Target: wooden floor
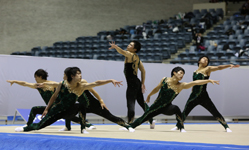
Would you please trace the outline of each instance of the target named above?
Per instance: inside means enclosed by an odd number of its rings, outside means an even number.
[[[144,125],[138,126],[133,134],[126,131],[119,131],[120,126],[116,125],[94,125],[98,129],[93,130],[89,130],[89,134],[80,134],[80,125],[73,125],[71,131],[57,131],[65,126],[50,126],[38,131],[26,132],[20,132],[26,134],[39,134],[54,135],[67,136],[90,137],[108,138],[129,139],[147,140],[168,141],[184,142],[195,143],[223,144],[244,145],[249,145],[249,124],[229,124],[230,128],[233,132],[229,133],[225,132],[224,128],[219,124],[185,124],[186,133],[181,133],[178,131],[171,131],[170,129],[174,127],[174,124],[156,124],[155,129],[149,129],[149,125]],[[18,133],[13,130],[17,127],[16,125],[8,126],[2,125],[0,128],[0,132],[9,133]]]

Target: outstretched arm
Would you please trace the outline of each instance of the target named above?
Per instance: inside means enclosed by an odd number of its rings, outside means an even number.
[[[55,88],[58,87],[58,86],[60,83],[52,81],[48,82],[38,83],[36,85],[40,88],[44,87],[46,85],[51,86]]]
[[[151,91],[147,97],[146,102],[147,103],[151,102],[150,101],[150,97],[159,91],[162,85],[162,83],[165,78],[161,79],[160,83]]]
[[[19,85],[29,87],[34,89],[38,88],[37,87],[36,83],[30,83],[23,81],[11,80],[7,80],[7,83],[8,81],[11,85],[11,86],[15,83]]]
[[[203,85],[209,83],[209,82],[213,84],[218,84],[219,86],[219,81],[213,80],[209,80],[211,79],[207,80],[198,80],[187,83],[183,82],[185,83],[182,83],[182,89],[188,89],[196,85]]]
[[[58,87],[57,87],[55,92],[50,99],[47,106],[46,107],[41,117],[42,119],[45,115],[46,116],[47,113],[50,108],[56,99],[58,95],[61,88],[61,84],[63,83],[59,83]]]
[[[122,85],[122,81],[117,81],[113,79],[109,79],[111,80],[98,80],[94,82],[90,83],[81,83],[81,84],[84,88],[84,90],[88,90],[94,87],[104,85],[110,83],[111,81],[116,88],[116,84],[119,88],[120,85]]]
[[[129,52],[122,49],[118,46],[114,43],[116,42],[111,42],[113,43],[109,43],[111,47],[108,49],[114,49],[119,53],[125,56],[126,57],[132,57],[132,54]]]
[[[222,70],[230,67],[230,69],[235,68],[237,68],[241,66],[239,65],[227,64],[229,65],[225,65],[213,66],[209,66],[208,70],[209,72],[210,73],[218,70]]]
[[[141,86],[142,90],[142,93],[145,93],[146,88],[145,87],[145,83],[144,85],[145,81],[145,75],[146,71],[145,70],[142,62],[140,60],[140,63],[138,67],[141,72],[141,80],[142,88]]]

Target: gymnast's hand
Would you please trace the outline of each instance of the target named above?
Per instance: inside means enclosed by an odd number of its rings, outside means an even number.
[[[145,93],[146,89],[145,85],[143,84],[142,83],[141,90],[142,88],[142,93]]]
[[[147,96],[146,103],[149,103],[150,101],[150,96]]]
[[[210,80],[210,81],[212,84],[216,84],[219,85],[219,81],[214,80]]]
[[[232,65],[232,63],[230,69],[235,68],[239,68],[241,66],[239,65]]]
[[[41,117],[42,119],[45,115],[46,117],[46,114],[49,112],[46,110],[45,109]]]
[[[108,49],[114,49],[118,46],[114,43],[116,42],[111,41],[113,42],[109,42],[109,43],[111,47]]]
[[[11,86],[15,83],[15,80],[8,80],[6,81],[10,83],[10,87]]]
[[[122,85],[123,85],[122,82],[123,81],[119,81],[114,80],[110,81],[112,82],[115,87],[116,87],[116,84],[119,88],[121,84]]]
[[[105,107],[108,111],[109,110],[105,104],[106,103],[102,103],[100,104],[103,110]]]

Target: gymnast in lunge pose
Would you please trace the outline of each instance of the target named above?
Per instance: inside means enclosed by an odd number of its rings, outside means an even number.
[[[84,106],[86,110],[86,113],[93,113],[103,117],[126,128],[127,129],[131,126],[128,124],[122,119],[111,114],[104,103],[104,102],[96,91],[92,88],[88,90],[85,90],[82,95],[78,98],[78,102]],[[77,123],[81,122],[80,121],[80,118],[74,116],[72,119],[66,119],[66,127],[60,130],[61,131],[69,131],[71,128],[71,123],[70,125],[71,120]],[[67,78],[67,76],[66,75],[68,70],[66,69],[64,73],[64,78],[62,79],[66,80]],[[81,83],[87,83],[87,81],[83,79],[82,78]],[[87,129],[96,129],[94,128],[96,127],[92,126]],[[78,113],[76,112],[77,113],[73,115],[75,115]],[[68,69],[70,69],[69,67]],[[49,82],[48,84],[50,84]],[[53,82],[52,84],[54,84]]]
[[[111,82],[115,85],[114,86],[118,85],[118,86],[122,83],[112,79],[110,80],[100,80],[90,83],[81,83],[81,72],[79,68],[75,67],[74,67],[67,72],[67,80],[62,81],[56,89],[55,93],[54,93],[42,115],[42,120],[38,123],[33,123],[30,125],[26,127],[19,127],[14,130],[17,132],[25,132],[34,130],[38,130],[50,125],[56,121],[57,120],[62,118],[67,115],[71,108],[72,109],[77,99],[81,96],[84,91],[92,88],[96,86],[100,86]],[[81,128],[81,133],[88,133],[85,129],[85,111],[82,106],[79,113]],[[60,102],[53,105],[54,101]],[[135,131],[131,127],[127,129]]]
[[[182,121],[185,121],[186,118],[193,108],[194,108],[198,105],[200,105],[202,106],[210,112],[222,125],[225,128],[226,132],[232,132],[229,128],[229,127],[223,117],[219,112],[212,101],[211,100],[206,90],[207,84],[203,84],[205,85],[197,85],[192,88],[192,91],[188,100],[182,113],[183,119]],[[231,69],[233,68],[237,68],[240,66],[238,65],[234,65],[230,64],[228,65],[212,66],[208,66],[209,62],[209,58],[207,56],[203,56],[199,58],[198,63],[198,68],[193,74],[193,80],[206,80],[210,78],[211,72],[217,71],[218,70],[222,70],[230,67]],[[180,123],[178,122],[176,126],[170,130],[176,130],[180,129],[179,127]]]
[[[59,83],[57,82],[47,80],[48,74],[45,70],[41,69],[38,69],[34,74],[35,79],[37,83],[30,83],[23,81],[11,80],[7,80],[7,82],[8,82],[12,85],[15,83],[22,86],[29,87],[35,89],[37,89],[39,92],[46,105],[47,105],[50,99],[54,93],[56,88],[57,87]],[[26,125],[29,125],[33,123],[33,121],[37,114],[42,114],[44,111],[46,107],[47,106],[35,106],[33,107],[32,107],[30,112],[28,121]],[[80,108],[79,104],[75,104],[75,109],[72,109],[70,113],[71,114],[75,114],[73,113],[78,112],[79,106]],[[38,88],[37,84],[44,83],[44,82],[49,83],[54,83],[50,85],[48,85],[48,84],[43,87]],[[88,123],[86,123],[86,127],[89,129],[95,128],[92,124]],[[57,84],[57,86],[54,86],[54,84]]]
[[[178,123],[177,126],[180,130],[182,132],[186,132],[184,129],[183,120],[181,112],[178,106],[174,105],[172,105],[172,102],[175,98],[183,89],[187,89],[192,87],[196,85],[201,85],[206,84],[210,82],[210,83],[215,84],[213,83],[219,84],[219,81],[211,80],[198,80],[187,83],[185,82],[179,82],[183,77],[185,73],[184,69],[180,67],[176,67],[172,70],[171,74],[171,78],[166,77],[162,78],[160,82],[150,93],[147,98],[146,102],[149,103],[150,101],[150,97],[159,91],[159,94],[157,98],[151,106],[145,112],[141,117],[137,119],[131,124],[130,124],[132,128],[135,128],[150,118],[156,116],[160,114],[171,115],[176,114],[176,118]]]
[[[125,60],[124,73],[126,78],[127,84],[126,97],[127,101],[128,115],[128,122],[131,123],[133,122],[135,114],[135,99],[142,108],[145,112],[147,108],[148,110],[148,105],[145,103],[143,95],[146,89],[145,86],[145,70],[142,62],[139,58],[137,54],[140,50],[141,48],[141,44],[137,41],[132,41],[127,47],[127,51],[123,50],[115,44],[115,42],[110,43],[110,48],[108,49],[116,49],[117,52],[125,56]],[[155,123],[152,118],[149,118],[150,126],[151,129],[154,129]],[[140,81],[138,77],[137,78],[138,68],[141,72],[141,83]]]

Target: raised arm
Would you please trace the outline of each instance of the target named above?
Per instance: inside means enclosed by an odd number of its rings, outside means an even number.
[[[29,87],[34,89],[38,88],[37,87],[36,83],[30,83],[23,81],[11,80],[7,80],[7,83],[8,81],[11,85],[11,86],[15,83],[19,85]]]
[[[160,83],[151,91],[147,97],[146,102],[149,103],[150,101],[150,97],[156,93],[161,89],[162,85],[162,83],[165,78],[161,79]]]
[[[145,75],[146,71],[145,70],[142,62],[140,60],[140,63],[138,67],[141,72],[141,79],[142,89],[142,93],[145,93],[146,88],[145,87],[145,83],[144,85],[145,81]]]
[[[119,53],[125,56],[126,57],[132,57],[133,54],[120,48],[120,47],[115,44],[115,42],[110,42],[112,43],[109,43],[111,47],[108,49],[114,49]]]
[[[55,92],[50,99],[47,106],[46,107],[41,117],[42,119],[45,115],[46,116],[47,113],[50,108],[56,99],[58,95],[61,88],[62,83],[59,83],[58,87],[57,87]]]
[[[198,80],[187,83],[183,82],[185,83],[182,83],[181,87],[182,85],[182,89],[188,89],[196,85],[203,85],[209,83],[209,82],[213,84],[218,84],[219,86],[219,81],[213,80],[209,80],[211,79],[207,80]]]
[[[230,69],[235,68],[237,68],[241,66],[239,65],[227,64],[229,65],[225,65],[213,66],[208,66],[208,70],[209,74],[212,72],[219,70],[222,70],[230,67]]]

